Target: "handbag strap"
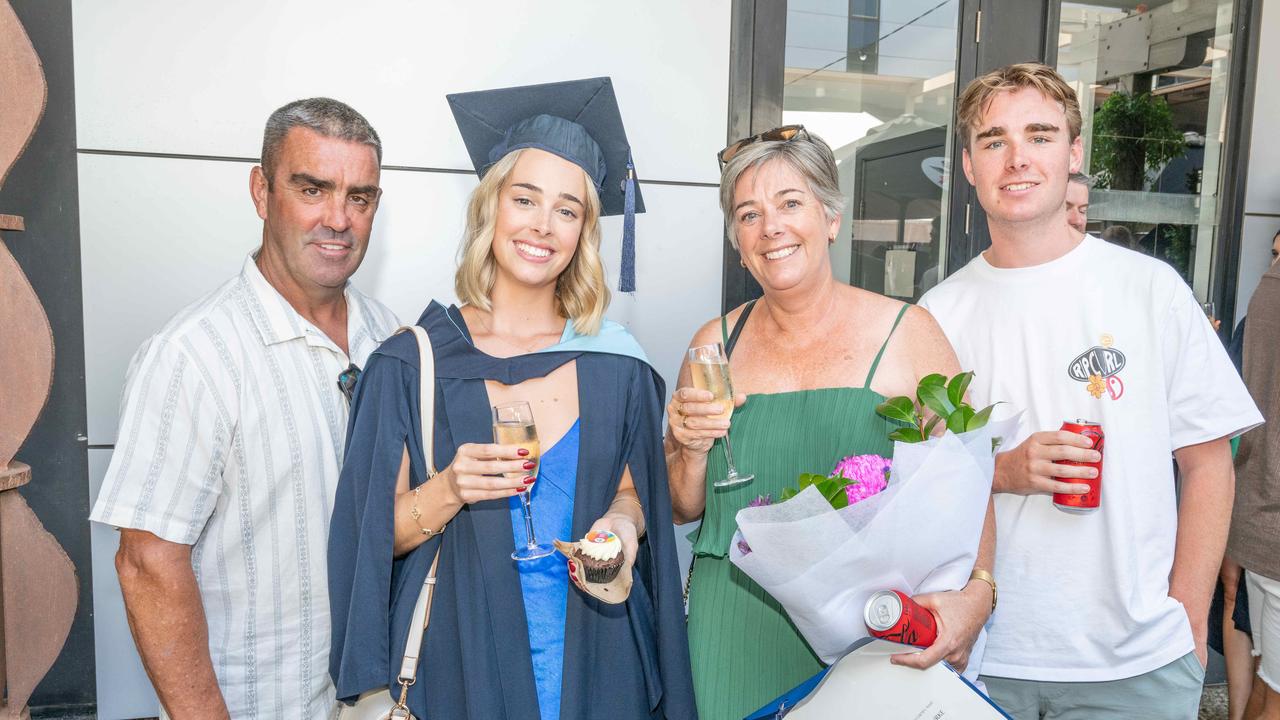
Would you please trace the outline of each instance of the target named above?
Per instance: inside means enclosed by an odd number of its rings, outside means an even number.
[[[431,480],[437,473],[434,464],[433,446],[434,436],[435,387],[434,356],[430,339],[425,329],[416,324],[396,331],[411,330],[415,335],[419,351],[420,371],[420,398],[421,432],[427,478]],[[421,589],[413,613],[398,679],[402,687],[401,700],[402,705],[408,688],[416,681],[416,672],[425,631],[428,626],[440,553],[438,549]]]

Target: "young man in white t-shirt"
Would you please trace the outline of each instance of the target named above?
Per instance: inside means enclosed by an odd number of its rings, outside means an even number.
[[[1076,230],[1065,221],[1068,174],[1079,171],[1083,157],[1079,106],[1073,91],[1051,67],[1021,63],[977,78],[962,94],[958,111],[965,173],[987,214],[992,247],[926,295],[921,302],[938,319],[965,368],[977,372],[970,390],[979,406],[1000,400],[1024,415],[1019,435],[1007,439],[996,465],[997,558],[994,572],[1002,587],[981,672],[993,698],[1017,719],[1195,718],[1203,680],[1208,607],[1226,539],[1234,482],[1228,439],[1263,421],[1187,285],[1168,265]],[[1089,438],[1058,430],[1063,420],[1099,421],[1105,434],[1101,507],[1088,514],[1068,514],[1052,505],[1052,492],[1084,492],[1093,468],[1055,465],[1056,460],[1096,460]],[[1181,471],[1181,504],[1176,494],[1171,455]]]

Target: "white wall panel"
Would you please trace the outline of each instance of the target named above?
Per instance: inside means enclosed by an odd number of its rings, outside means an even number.
[[[325,94],[349,102],[368,117],[383,137],[386,165],[464,170],[469,163],[443,95],[452,92],[606,75],[614,81],[641,178],[692,183],[718,181],[714,154],[724,143],[727,114],[730,0],[658,0],[629,4],[574,0],[530,4],[503,0],[453,4],[389,0],[357,7],[331,0],[231,0],[213,5],[143,0],[73,0],[78,141],[80,149],[239,158],[259,155],[263,122],[271,110],[294,98]],[[262,233],[248,195],[248,163],[81,153],[79,164],[89,443],[109,446],[115,442],[119,398],[127,365],[138,345],[179,309],[233,276]],[[714,188],[644,184],[648,213],[637,218],[637,294],[616,295],[609,316],[631,328],[671,387],[684,349],[695,328],[718,313],[721,282],[721,222]],[[388,305],[406,322],[415,319],[429,297],[453,302],[452,280],[466,197],[476,183],[473,174],[387,171],[369,254],[353,282]],[[112,561],[118,539],[113,530],[93,527],[99,713],[107,720],[154,715],[156,703],[128,633]],[[603,222],[609,285],[616,289],[622,221],[612,217]],[[92,496],[96,496],[111,450],[90,452]],[[681,559],[688,563],[688,544],[681,541]]]
[[[238,272],[245,256],[260,242],[261,225],[247,193],[249,164],[160,158],[84,155],[80,156],[82,249],[86,338],[86,376],[90,444],[107,446],[115,441],[120,394],[128,363],[137,347],[180,309]],[[633,297],[616,293],[610,317],[631,327],[671,386],[683,351],[695,328],[717,312],[720,294],[721,222],[714,188],[645,185],[648,212],[637,217],[637,292]],[[389,171],[383,174],[384,197],[375,220],[369,253],[354,279],[356,286],[389,305],[405,323],[416,319],[429,297],[453,303],[453,276],[466,196],[476,184],[472,175]],[[605,218],[603,251],[612,287],[616,288],[620,253],[621,219]]]
[[[444,97],[445,93],[604,75],[612,75],[641,178],[715,182],[719,177],[713,154],[723,145],[726,125],[730,20],[730,0],[651,0],[641,3],[564,0],[540,3],[493,0],[464,4],[398,0],[358,5],[332,0],[227,0],[217,3],[177,3],[166,0],[76,0],[73,4],[78,142],[82,148],[248,157],[259,155],[263,122],[271,110],[294,98],[326,94],[350,103],[368,117],[383,137],[386,164],[449,168],[470,167]]]
[[[115,529],[96,523],[90,523],[93,584],[97,696],[97,719],[102,720],[123,720],[156,716],[159,704],[151,684],[145,673],[127,624],[122,595],[114,565],[114,556],[118,547],[118,533]],[[88,453],[91,504],[96,501],[112,452],[108,450],[91,449]]]
[[[1276,118],[1280,116],[1280,77],[1273,71],[1280,66],[1280,2],[1263,2],[1258,51],[1253,123],[1245,207],[1245,212],[1280,212],[1280,144],[1274,141]]]
[[[1280,3],[1264,2],[1262,8],[1262,16],[1259,39],[1252,133],[1239,263],[1235,314],[1237,321],[1246,315],[1248,303],[1261,277],[1270,265],[1270,249],[1275,233],[1280,227],[1280,217],[1273,216],[1280,212],[1280,144],[1274,141],[1275,118],[1280,115],[1280,76],[1267,70],[1280,66]]]
[[[82,270],[89,444],[114,444],[121,389],[129,360],[139,345],[182,307],[217,287],[223,280],[238,271],[245,255],[260,244],[261,222],[255,212],[248,192],[248,163],[178,161],[166,159],[81,155],[79,165]]]

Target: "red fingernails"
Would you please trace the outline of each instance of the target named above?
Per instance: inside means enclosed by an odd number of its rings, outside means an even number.
[[[525,448],[519,448],[518,451],[518,456],[523,457],[528,456],[531,452]]]
[[[528,470],[532,470],[536,468],[537,464],[533,461],[526,461],[523,465],[523,469]]]
[[[518,495],[523,492],[527,488],[521,487],[513,489],[513,495]]]
[[[532,476],[531,476],[524,478],[524,482],[525,486],[533,484],[535,482],[536,478]]]

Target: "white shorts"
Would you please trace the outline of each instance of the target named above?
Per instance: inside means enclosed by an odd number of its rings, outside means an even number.
[[[1258,675],[1273,691],[1280,692],[1280,581],[1275,580],[1251,571],[1246,571],[1250,621],[1253,639],[1253,654],[1260,658]]]

